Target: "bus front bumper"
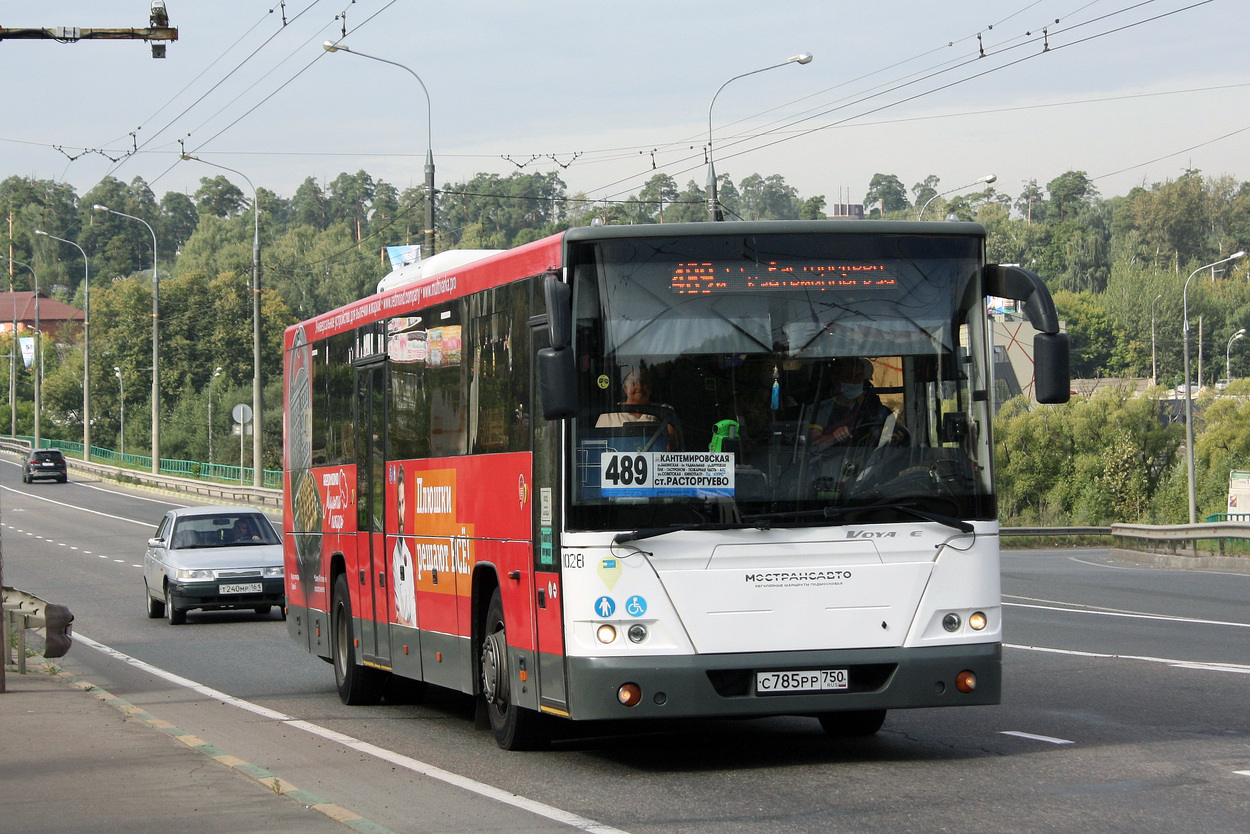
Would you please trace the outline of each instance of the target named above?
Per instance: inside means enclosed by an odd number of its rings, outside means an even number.
[[[927,648],[834,650],[707,655],[702,656],[623,658],[567,658],[569,687],[569,716],[576,720],[734,716],[807,715],[838,711],[918,708],[999,704],[1001,699],[1002,653],[1000,642]],[[846,670],[846,688],[820,691],[761,692],[761,673],[803,673]],[[617,694],[626,683],[640,687],[642,697],[635,706],[624,706]],[[965,686],[970,672],[976,687],[965,693],[957,684],[962,675]],[[778,681],[774,675],[762,685]]]

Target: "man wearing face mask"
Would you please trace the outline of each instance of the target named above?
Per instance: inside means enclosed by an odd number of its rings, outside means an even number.
[[[809,445],[817,450],[831,446],[857,446],[904,445],[907,441],[906,429],[898,423],[892,410],[883,404],[872,388],[871,381],[873,365],[868,359],[859,357],[842,357],[833,360],[830,370],[831,381],[829,387],[833,395],[820,401],[815,409],[809,436]]]

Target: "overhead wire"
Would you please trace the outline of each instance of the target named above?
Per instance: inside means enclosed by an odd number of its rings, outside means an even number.
[[[300,18],[324,0],[312,0],[309,4],[288,22],[284,19],[283,24],[279,27],[207,90],[155,132],[136,149],[136,153],[154,141],[174,124],[208,97],[244,67],[283,32],[289,24]],[[229,48],[232,49],[246,37],[258,28],[265,18],[263,17],[247,30],[248,31]],[[197,80],[231,50],[228,49],[219,56],[198,76]],[[106,172],[105,177],[112,175],[125,161],[124,160]],[[170,102],[158,109],[157,114],[175,99],[171,98]]]
[[[782,137],[735,152],[719,156],[723,161],[768,148],[780,143],[843,125],[850,121],[933,94],[984,76],[1007,69],[1037,57],[1155,21],[1214,2],[1214,0],[1199,0],[1190,5],[1082,38],[1068,43],[1056,45],[1049,43],[1049,32],[1038,38],[1034,37],[1024,43],[1005,48],[1002,52],[1014,50],[1030,43],[1043,42],[1044,48],[1039,52],[1028,55],[917,93],[826,124],[790,133]],[[865,103],[880,96],[947,73],[949,68],[935,71],[921,79],[902,82],[886,91],[863,96],[850,104]],[[1075,24],[1066,29],[1055,32],[1056,36],[1153,3],[1158,0],[1144,0],[1138,3],[1088,21]],[[787,124],[787,129],[818,116],[828,115],[850,105],[838,105],[815,115],[793,120]],[[756,141],[761,137],[779,133],[781,128],[774,128],[752,137],[730,142],[729,147]],[[635,174],[601,187],[608,188],[627,182],[641,174]],[[700,168],[702,163],[677,171],[678,175]],[[982,59],[978,56],[959,65],[966,67]]]

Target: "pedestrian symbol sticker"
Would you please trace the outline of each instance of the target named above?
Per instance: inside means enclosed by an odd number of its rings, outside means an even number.
[[[615,611],[615,603],[609,596],[602,596],[596,600],[595,609],[599,617],[604,618],[611,617]]]
[[[628,614],[633,617],[640,617],[644,615],[647,609],[647,604],[645,598],[635,595],[628,598],[625,605],[625,609]]]

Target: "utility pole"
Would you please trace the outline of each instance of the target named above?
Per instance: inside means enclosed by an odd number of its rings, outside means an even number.
[[[36,39],[55,40],[62,43],[72,43],[82,40],[109,39],[116,40],[143,40],[151,43],[153,58],[165,58],[166,45],[163,41],[177,41],[178,29],[170,26],[164,0],[151,0],[149,28],[84,28],[68,26],[11,28],[0,27],[0,40],[13,39]]]

